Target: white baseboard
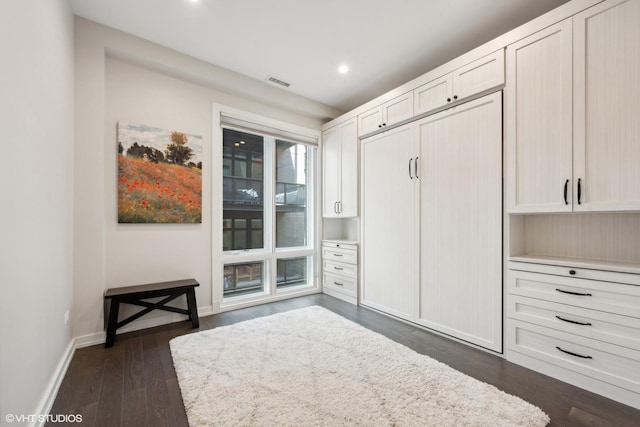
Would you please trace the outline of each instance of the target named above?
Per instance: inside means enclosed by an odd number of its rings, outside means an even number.
[[[51,410],[59,389],[65,376],[75,351],[75,340],[71,338],[53,374],[51,379],[44,392],[43,396],[37,409],[33,414],[49,414]],[[29,425],[40,427],[46,423],[44,419],[41,423],[36,420]]]
[[[189,320],[184,314],[173,313],[165,315],[146,319],[143,318],[135,321],[117,331],[118,334],[154,327],[177,322]],[[103,344],[106,340],[106,331],[102,331],[80,336],[75,338],[75,349],[87,347],[94,345]],[[212,306],[207,306],[205,307],[198,307],[198,313],[199,317],[202,317],[214,314]]]

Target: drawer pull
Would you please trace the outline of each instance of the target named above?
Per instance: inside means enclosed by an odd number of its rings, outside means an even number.
[[[333,255],[337,257],[341,257],[344,255],[342,254],[334,253]]]
[[[579,325],[587,326],[591,326],[592,324],[588,322],[582,322],[566,319],[556,315],[555,317],[558,319],[563,321],[566,322]]]
[[[344,268],[340,267],[334,266],[334,269],[340,271],[344,270]]]
[[[557,346],[555,348],[562,352],[573,356],[585,359],[592,359],[592,357],[590,356],[586,356],[575,353],[568,351],[565,350]]]
[[[556,291],[567,294],[581,296],[592,296],[592,294],[588,293],[580,293],[568,291],[566,291],[556,288]]]
[[[576,271],[574,270],[570,270],[569,273],[571,275],[576,275]]]
[[[345,284],[341,283],[334,281],[334,284],[338,286],[345,286],[343,285]]]

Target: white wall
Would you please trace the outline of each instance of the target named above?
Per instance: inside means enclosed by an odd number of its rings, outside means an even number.
[[[0,425],[6,425],[6,414],[37,414],[48,410],[47,392],[56,381],[55,374],[70,352],[71,335],[70,324],[64,325],[64,314],[72,305],[73,179],[73,124],[74,120],[73,79],[73,18],[65,0],[0,1],[0,121],[2,156],[0,175]]]
[[[106,288],[193,277],[202,285],[196,290],[200,314],[211,312],[212,262],[218,262],[212,252],[212,206],[222,201],[212,200],[212,183],[220,174],[212,173],[211,163],[212,103],[222,104],[315,129],[329,118],[339,115],[340,111],[184,55],[132,36],[81,18],[76,18],[76,93],[75,246],[74,290],[75,300],[74,335],[80,336],[80,345],[95,342],[103,338],[103,293]],[[117,142],[116,125],[119,120],[134,122],[203,136],[203,224],[117,224]],[[148,324],[182,316],[155,312],[133,323],[132,327]]]

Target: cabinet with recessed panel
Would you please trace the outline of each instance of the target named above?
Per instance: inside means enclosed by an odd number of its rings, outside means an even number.
[[[517,42],[507,47],[507,77],[505,119],[508,160],[507,201],[509,213],[553,212],[618,211],[640,210],[640,135],[640,87],[637,83],[640,67],[640,0],[611,0],[599,4]]]
[[[517,256],[510,257],[507,276],[507,357],[511,360],[559,377],[589,389],[603,390],[623,402],[636,407],[640,407],[640,264],[554,257]]]

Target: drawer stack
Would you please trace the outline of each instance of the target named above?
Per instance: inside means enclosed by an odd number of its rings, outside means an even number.
[[[324,240],[322,248],[323,270],[323,292],[357,305],[358,271],[358,257],[357,244],[350,242],[334,240]]]
[[[640,274],[577,267],[573,265],[547,265],[534,263],[510,261],[507,279],[507,340],[508,358],[517,362],[536,360],[543,363],[524,363],[532,368],[588,388],[596,380],[607,385],[604,389],[617,398],[636,407],[640,405]],[[597,387],[598,393],[603,387]],[[544,367],[553,366],[551,370]],[[567,374],[564,378],[561,371]]]

